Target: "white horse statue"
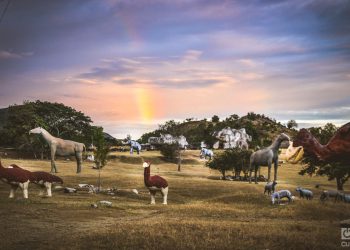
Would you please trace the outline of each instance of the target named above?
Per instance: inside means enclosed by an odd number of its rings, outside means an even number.
[[[81,173],[81,169],[83,150],[84,152],[86,148],[84,144],[82,143],[77,142],[69,140],[66,140],[52,136],[48,131],[41,127],[37,127],[29,131],[29,134],[37,134],[41,135],[48,144],[50,148],[51,152],[51,172],[54,173],[58,173],[57,168],[55,164],[55,157],[56,153],[60,156],[69,156],[73,155],[76,157],[77,165],[77,173]]]

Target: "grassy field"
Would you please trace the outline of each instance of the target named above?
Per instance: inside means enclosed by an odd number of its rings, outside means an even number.
[[[335,183],[324,178],[299,176],[300,165],[283,164],[279,169],[279,179],[277,189],[290,189],[294,195],[296,186],[303,186],[314,191],[315,199],[311,201],[297,199],[294,203],[283,206],[272,206],[268,197],[263,194],[264,183],[252,184],[241,182],[219,180],[220,172],[207,170],[203,161],[198,161],[198,151],[186,151],[181,172],[177,172],[177,165],[163,162],[158,152],[144,152],[141,156],[154,162],[151,170],[152,174],[158,174],[166,178],[169,183],[168,206],[161,205],[161,195],[156,196],[157,205],[150,205],[150,197],[143,185],[143,169],[141,165],[142,160],[138,155],[131,156],[127,153],[115,153],[114,157],[102,171],[102,187],[135,188],[142,192],[138,195],[127,192],[113,196],[104,194],[89,194],[85,191],[67,195],[61,191],[54,192],[52,198],[38,197],[39,188],[34,185],[30,185],[29,200],[24,200],[19,189],[14,200],[8,199],[9,185],[0,183],[0,208],[1,214],[0,249],[95,249],[99,248],[116,249],[335,249],[341,246],[339,221],[350,218],[350,205],[331,201],[323,203],[319,202],[319,194],[324,189],[336,189]],[[98,171],[91,168],[92,163],[84,162],[82,174],[76,174],[75,161],[56,161],[59,171],[58,175],[64,179],[64,186],[73,187],[80,183],[97,184]],[[15,163],[29,170],[50,170],[50,161],[19,160],[2,158],[3,165]],[[112,207],[91,208],[90,205],[102,200],[113,201]],[[322,184],[320,189],[315,189],[315,184]],[[350,187],[348,183],[344,190],[349,191]]]

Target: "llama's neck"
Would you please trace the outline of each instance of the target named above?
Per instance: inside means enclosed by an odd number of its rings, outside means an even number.
[[[147,187],[148,185],[148,184],[150,176],[150,166],[145,168],[144,169],[144,182]]]

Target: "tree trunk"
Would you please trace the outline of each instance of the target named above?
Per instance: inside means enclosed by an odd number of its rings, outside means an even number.
[[[342,191],[343,191],[343,187],[344,183],[343,179],[339,177],[337,177],[336,180],[337,186],[337,190]]]
[[[179,154],[177,155],[179,155],[178,160],[178,170],[180,173],[181,169],[181,150],[179,150]]]
[[[227,172],[225,170],[221,170],[223,176],[223,180],[227,179],[226,178],[225,172]]]

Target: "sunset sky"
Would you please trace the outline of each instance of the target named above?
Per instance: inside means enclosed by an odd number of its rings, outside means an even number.
[[[0,24],[0,108],[28,100],[43,100],[63,103],[89,115],[97,125],[103,126],[106,132],[119,138],[131,134],[135,140],[142,134],[156,128],[158,124],[170,119],[182,121],[187,118],[210,118],[214,115],[224,118],[232,114],[244,115],[249,112],[263,113],[284,123],[293,118],[302,126],[319,125],[329,122],[341,125],[350,120],[350,0],[291,0],[287,1],[267,0],[263,1],[165,0],[12,0]],[[8,0],[0,0],[0,15],[5,8]]]

